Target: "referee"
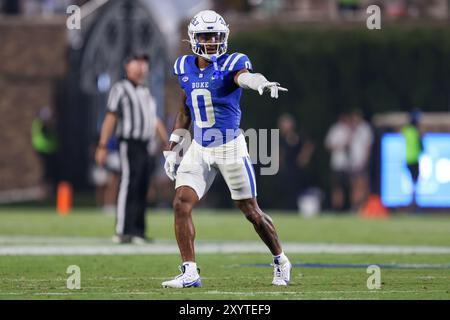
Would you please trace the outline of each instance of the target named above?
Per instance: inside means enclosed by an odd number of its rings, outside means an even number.
[[[167,146],[168,138],[165,126],[156,114],[156,104],[148,88],[144,83],[149,67],[149,58],[146,54],[133,53],[125,61],[126,78],[114,84],[110,91],[107,106],[107,111],[102,125],[99,142],[95,154],[96,162],[102,166],[106,163],[107,151],[107,143],[114,132],[119,141],[119,149],[121,168],[121,174],[120,185],[117,200],[117,209],[115,233],[113,241],[119,243],[144,243],[148,240],[145,235],[145,221],[146,199],[151,172],[152,160],[148,152],[148,146],[153,140],[157,134],[163,143]]]

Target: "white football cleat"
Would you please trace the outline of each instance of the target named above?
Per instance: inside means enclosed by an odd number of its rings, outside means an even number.
[[[202,285],[201,279],[199,275],[199,271],[198,269],[194,271],[188,272],[186,266],[185,267],[184,265],[179,267],[179,268],[182,273],[174,278],[173,280],[166,281],[162,282],[162,286],[165,288],[176,288],[197,287],[201,287]]]
[[[274,275],[272,283],[273,285],[282,286],[287,286],[290,280],[290,275],[292,267],[292,264],[288,261],[283,264],[277,264],[275,263],[271,265],[274,267]]]

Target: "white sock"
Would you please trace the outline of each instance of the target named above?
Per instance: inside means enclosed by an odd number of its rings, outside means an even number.
[[[182,265],[185,266],[186,270],[186,272],[191,273],[197,273],[197,264],[195,262],[189,261],[185,261],[187,262],[183,262]]]
[[[273,256],[273,260],[275,264],[283,265],[284,264],[289,261],[289,260],[286,255],[285,255],[283,251],[281,254],[277,256]]]

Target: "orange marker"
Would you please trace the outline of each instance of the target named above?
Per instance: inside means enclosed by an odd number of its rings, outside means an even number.
[[[389,217],[389,210],[383,206],[383,205],[379,196],[375,194],[371,194],[373,195],[370,195],[368,200],[365,205],[359,213],[361,217],[366,218],[385,218]]]
[[[57,197],[57,210],[60,215],[68,215],[70,212],[72,205],[72,201],[73,193],[71,184],[67,182],[63,181],[58,184]]]

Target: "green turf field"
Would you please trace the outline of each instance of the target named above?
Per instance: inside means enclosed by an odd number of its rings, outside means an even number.
[[[197,261],[201,271],[203,287],[186,289],[162,289],[160,282],[178,274],[179,259],[173,233],[173,216],[168,210],[150,211],[147,219],[149,235],[156,243],[142,246],[130,245],[114,245],[110,243],[115,218],[94,210],[76,210],[66,217],[58,216],[52,209],[36,209],[2,208],[0,212],[0,299],[376,299],[450,299],[450,215],[404,215],[384,220],[365,220],[352,215],[336,216],[328,214],[312,219],[305,219],[293,214],[270,212],[278,229],[280,239],[294,251],[287,251],[292,263],[303,264],[293,269],[291,285],[283,288],[271,286],[272,269],[269,265],[272,256],[264,251],[234,252],[216,252],[222,245],[237,244],[239,248],[252,248],[260,243],[250,223],[237,211],[196,211],[195,216],[198,246],[216,244],[212,252],[197,254]],[[381,290],[369,290],[366,285],[368,275],[365,266],[358,267],[354,264],[368,265],[373,264],[381,265]],[[81,270],[81,290],[69,290],[66,286],[68,265],[78,265]],[[98,249],[100,253],[76,254],[67,249],[85,250]],[[168,253],[155,250],[166,246],[172,250]],[[51,248],[62,250],[61,254],[49,254]],[[322,253],[317,245],[323,246],[326,250]],[[343,267],[338,264],[350,264],[354,266]],[[343,250],[334,252],[333,246]],[[357,247],[359,252],[351,252]]]

